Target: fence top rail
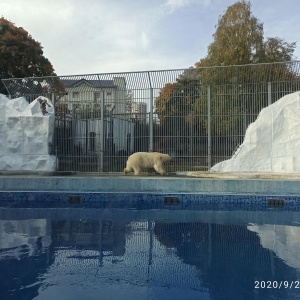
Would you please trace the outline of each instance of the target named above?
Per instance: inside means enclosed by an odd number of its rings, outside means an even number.
[[[247,65],[217,66],[213,67],[192,67],[184,69],[157,70],[126,72],[105,73],[76,75],[53,76],[17,78],[1,79],[7,90],[9,95],[18,96],[33,94],[60,93],[64,93],[67,87],[72,86],[76,86],[84,91],[105,88],[115,88],[127,90],[142,89],[150,89],[148,88],[160,89],[169,83],[175,83],[179,80],[192,81],[196,81],[202,84],[241,84],[255,82],[282,81],[300,80],[300,61],[287,61],[289,62],[271,63],[266,63]]]

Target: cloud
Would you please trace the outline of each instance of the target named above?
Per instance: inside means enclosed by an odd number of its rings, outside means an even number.
[[[2,9],[3,16],[15,23],[17,27],[22,27],[29,32],[35,40],[39,41],[44,49],[44,54],[50,61],[58,74],[66,74],[88,72],[100,72],[105,65],[107,71],[117,68],[124,69],[130,65],[129,60],[146,62],[149,55],[152,39],[155,34],[153,27],[157,14],[154,7],[136,5],[135,1],[99,1],[59,0],[49,1],[46,5],[37,0],[28,0],[26,4],[21,0],[15,0],[13,6],[8,0]],[[25,7],[29,7],[28,13],[24,14]],[[144,21],[151,20],[151,22]]]
[[[141,39],[141,44],[143,48],[147,48],[148,47],[150,43],[149,38],[146,32],[142,32]]]
[[[36,40],[43,46],[44,54],[51,62],[57,74],[64,75],[129,71],[181,68],[192,66],[196,61],[205,56],[207,47],[211,41],[218,17],[227,7],[232,4],[233,0],[113,0],[103,0],[99,1],[91,0],[52,0],[47,2],[36,0],[1,0],[1,14],[19,27],[23,27]],[[295,21],[292,28],[288,23],[284,28],[285,32],[280,35],[288,41],[294,41],[297,35],[293,29],[297,27]],[[254,16],[258,12],[267,14],[269,10],[263,10],[259,0],[253,0]],[[273,18],[279,17],[278,27],[282,24],[283,20],[280,10],[275,10]],[[269,36],[275,36],[273,26],[266,27]],[[286,19],[292,20],[289,14]],[[265,18],[260,18],[263,22]]]
[[[192,0],[169,0],[164,4],[167,8],[168,6],[170,10],[175,10],[177,9],[185,6],[191,4]]]
[[[162,5],[163,10],[167,13],[173,13],[173,12],[186,6],[188,6],[194,4],[198,4],[206,6],[212,4],[213,0],[167,0],[167,2]]]

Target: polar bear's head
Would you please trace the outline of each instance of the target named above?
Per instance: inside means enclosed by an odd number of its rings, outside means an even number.
[[[172,157],[167,154],[161,154],[161,158],[160,156],[162,162],[168,162],[172,161]]]

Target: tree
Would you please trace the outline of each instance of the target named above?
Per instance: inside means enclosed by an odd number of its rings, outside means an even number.
[[[286,43],[283,39],[276,37],[267,38],[264,42],[263,29],[263,24],[257,18],[252,15],[251,9],[251,5],[249,1],[242,0],[228,7],[225,13],[219,19],[216,31],[213,36],[215,40],[209,45],[207,56],[196,63],[196,67],[219,66],[238,65],[259,63],[276,62],[288,61],[292,60],[296,43]]]
[[[56,76],[52,65],[48,59],[43,56],[43,49],[40,43],[34,40],[28,32],[21,27],[17,27],[11,22],[2,17],[0,19],[0,93],[6,93],[6,89],[2,83],[1,79],[12,78],[32,77],[51,76]]]
[[[241,0],[228,7],[224,14],[219,18],[213,42],[208,46],[208,55],[195,64],[196,68],[186,70],[175,83],[169,83],[161,91],[155,102],[158,116],[162,125],[166,127],[167,120],[171,120],[170,116],[178,116],[177,120],[184,119],[184,123],[177,122],[179,128],[192,128],[191,125],[187,127],[188,121],[194,122],[195,128],[206,131],[208,119],[204,117],[207,113],[207,88],[210,87],[211,119],[210,123],[212,135],[220,136],[233,135],[243,136],[242,127],[244,131],[249,123],[253,121],[260,110],[267,105],[268,82],[275,82],[277,92],[272,94],[275,98],[285,93],[296,89],[295,81],[299,81],[299,75],[291,69],[291,65],[284,63],[293,59],[293,54],[296,44],[286,42],[282,39],[277,37],[270,37],[264,40],[263,23],[253,16],[251,10],[251,5],[249,1]],[[170,121],[169,130],[177,129]],[[280,62],[276,64],[264,64],[271,62]],[[189,107],[192,102],[193,114]],[[193,119],[189,116],[199,116]],[[178,96],[183,89],[182,96]],[[180,134],[184,133],[178,129]]]
[[[277,37],[270,37],[264,40],[263,27],[263,23],[252,15],[250,1],[241,0],[228,7],[224,15],[219,18],[213,42],[208,46],[208,55],[194,65],[199,68],[199,79],[203,85],[210,85],[212,93],[211,104],[212,122],[212,133],[219,135],[227,135],[231,133],[238,134],[239,128],[243,127],[244,132],[246,125],[252,121],[263,107],[267,105],[267,98],[263,103],[260,95],[265,95],[267,92],[267,82],[282,82],[275,85],[278,90],[281,90],[280,85],[285,85],[284,91],[286,92],[289,85],[290,90],[294,90],[293,83],[294,79],[299,79],[297,74],[290,70],[286,64],[280,62],[292,61],[296,43],[288,43],[282,39]],[[213,68],[201,69],[201,67],[212,67],[219,66],[218,68]],[[265,65],[265,63],[273,63],[273,61],[280,64]],[[280,91],[276,94],[280,97]],[[246,116],[249,116],[249,120],[246,120]]]
[[[293,54],[295,47],[296,49],[296,42],[288,43],[282,39],[277,37],[270,37],[272,38],[267,38],[267,39],[264,43],[264,56],[262,60],[262,61],[266,63],[271,62],[280,62],[291,61],[293,58]]]
[[[160,129],[158,132],[160,136],[160,140],[156,142],[159,144],[159,148],[177,148],[188,147],[193,148],[192,145],[196,136],[198,137],[202,134],[203,128],[202,120],[197,105],[202,92],[199,79],[195,69],[184,70],[175,83],[166,84],[155,100],[156,113],[160,121]],[[174,144],[175,137],[177,137],[177,142]]]
[[[219,18],[217,29],[213,36],[215,40],[208,46],[208,55],[197,64],[203,66],[239,65],[244,64],[249,64],[259,62],[259,58],[263,51],[263,24],[251,14],[251,3],[243,0],[238,2],[227,8],[225,14]]]
[[[156,108],[155,112],[160,120],[160,125],[165,125],[166,122],[168,117],[174,115],[175,109],[170,109],[171,104],[169,103],[172,102],[172,96],[175,92],[177,85],[176,83],[170,84],[172,83],[168,83],[160,90],[159,95],[155,100],[155,106]]]

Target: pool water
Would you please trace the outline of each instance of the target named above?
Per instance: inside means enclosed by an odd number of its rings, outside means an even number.
[[[268,211],[188,211],[161,209],[147,209],[143,210],[110,208],[99,209],[77,208],[36,209],[16,208],[0,208],[0,300],[10,299],[21,300],[34,299],[38,300],[127,299],[179,300],[186,299],[300,299],[300,212],[274,210]]]

